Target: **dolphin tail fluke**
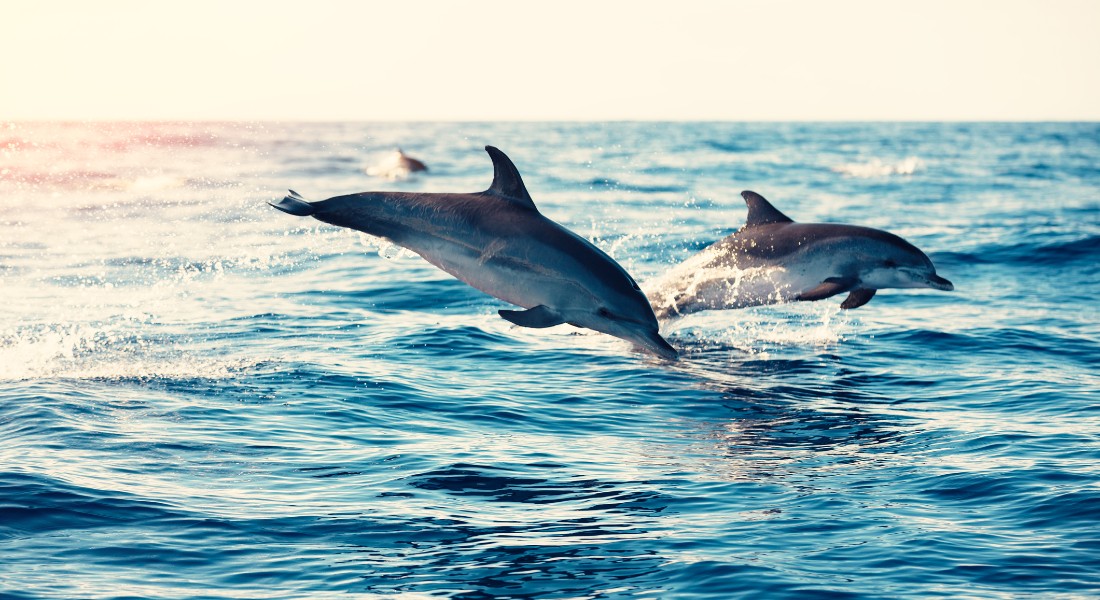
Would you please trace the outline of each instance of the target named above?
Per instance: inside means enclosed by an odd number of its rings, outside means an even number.
[[[293,190],[289,190],[289,194],[277,203],[268,203],[278,210],[297,216],[308,216],[313,214],[317,210],[314,206]]]

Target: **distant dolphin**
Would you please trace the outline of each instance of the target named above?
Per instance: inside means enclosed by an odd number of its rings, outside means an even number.
[[[400,147],[393,152],[386,159],[366,169],[367,174],[393,180],[408,177],[411,173],[418,172],[427,171],[428,167],[423,162],[404,153]]]
[[[675,359],[678,353],[658,334],[658,323],[644,294],[626,271],[598,247],[542,215],[535,206],[513,162],[496,147],[485,146],[494,164],[494,179],[488,190],[478,193],[430,193],[368,192],[337,197],[310,203],[293,191],[273,207],[296,216],[310,215],[326,223],[351,228],[389,240],[422,256],[425,260],[479,290],[528,310],[499,310],[501,317],[523,327],[543,328],[565,323],[617,336],[665,359]]]
[[[763,197],[750,190],[741,193],[749,208],[745,226],[733,234],[711,245],[674,268],[651,286],[649,297],[659,318],[669,318],[706,310],[727,309],[794,301],[814,301],[849,292],[840,308],[853,309],[868,303],[880,288],[930,288],[947,291],[954,290],[951,282],[937,275],[933,264],[923,252],[898,236],[881,230],[844,224],[797,224],[776,209]]]

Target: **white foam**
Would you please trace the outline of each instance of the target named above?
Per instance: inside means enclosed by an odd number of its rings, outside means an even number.
[[[662,328],[664,333],[700,350],[717,349],[729,349],[766,358],[774,351],[789,347],[831,348],[843,342],[851,324],[849,313],[841,310],[836,302],[805,302],[778,306],[758,307],[739,310],[706,311],[668,322]]]
[[[241,370],[255,365],[256,361],[241,358],[205,355],[187,347],[187,340],[164,341],[147,338],[142,332],[148,330],[148,324],[125,321],[112,324],[55,324],[46,326],[23,328],[0,334],[0,381],[16,381],[65,378],[70,379],[228,379],[236,376]]]
[[[357,236],[361,244],[377,252],[378,256],[390,260],[394,260],[402,258],[418,258],[417,254],[384,238],[356,231],[354,232]]]
[[[925,168],[925,163],[920,158],[911,156],[895,162],[885,162],[878,158],[874,158],[869,161],[857,163],[850,163],[834,166],[832,170],[852,177],[865,178],[885,177],[895,175],[907,176]]]

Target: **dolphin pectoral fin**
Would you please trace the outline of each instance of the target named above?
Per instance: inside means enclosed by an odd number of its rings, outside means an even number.
[[[875,289],[862,288],[853,290],[840,306],[843,309],[855,309],[869,302],[874,296],[877,290]]]
[[[533,328],[545,328],[555,326],[566,322],[564,319],[545,305],[539,305],[530,309],[521,311],[511,310],[498,310],[501,317],[519,326]]]
[[[842,278],[832,277],[825,280],[817,286],[807,291],[800,293],[795,299],[799,301],[814,301],[824,299],[850,290],[859,282],[853,278]]]

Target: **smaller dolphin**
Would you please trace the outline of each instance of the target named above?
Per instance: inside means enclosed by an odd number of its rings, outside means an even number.
[[[635,281],[620,265],[593,244],[542,215],[535,206],[513,162],[496,147],[486,146],[495,170],[491,186],[482,193],[456,193],[364,192],[310,203],[293,191],[273,207],[295,216],[310,216],[327,223],[354,229],[386,239],[416,253],[430,263],[475,288],[528,310],[498,310],[503,318],[522,327],[543,328],[565,323],[605,333],[631,342],[652,354],[671,360],[678,354],[658,333],[658,323],[647,299]]]
[[[929,288],[947,291],[954,290],[951,282],[937,275],[933,264],[923,252],[898,236],[881,230],[845,224],[796,224],[756,192],[744,191],[742,195],[748,206],[747,222],[740,230],[706,248],[674,268],[651,286],[649,297],[658,318],[665,319],[706,310],[718,310],[794,301],[815,301],[848,292],[840,308],[853,309],[868,303],[880,288]]]
[[[366,169],[366,174],[392,180],[407,178],[411,173],[427,171],[428,167],[423,162],[404,153],[402,148],[398,148],[385,159]]]

